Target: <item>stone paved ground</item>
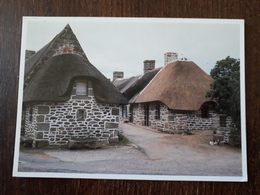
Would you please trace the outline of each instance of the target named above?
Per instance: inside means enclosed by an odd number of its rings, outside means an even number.
[[[121,174],[176,175],[211,176],[242,176],[241,150],[236,148],[232,148],[226,145],[209,146],[208,142],[212,137],[212,132],[207,130],[201,131],[196,131],[194,135],[186,136],[176,135],[160,132],[144,127],[138,126],[131,124],[120,124],[121,129],[123,129],[124,135],[130,139],[131,144],[124,146],[109,146],[105,148],[94,150],[81,150],[73,151],[64,149],[56,150],[23,149],[20,153],[19,171],[34,172],[51,172],[74,173],[90,173]]]

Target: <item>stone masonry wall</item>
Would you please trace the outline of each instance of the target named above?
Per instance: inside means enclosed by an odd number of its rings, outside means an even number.
[[[121,105],[119,108],[119,121],[122,122],[129,122],[130,114],[129,109],[129,105]]]
[[[36,106],[33,104],[29,104],[25,106],[25,111],[22,113],[25,115],[24,118],[25,122],[24,127],[24,133],[27,137],[32,138],[34,138],[35,134],[36,124],[36,112],[37,114]]]
[[[216,139],[220,138],[221,141],[225,141],[227,144],[229,141],[229,139],[231,132],[232,131],[236,129],[234,128],[232,122],[232,118],[229,116],[224,115],[226,114],[219,114],[217,118],[215,119],[218,121],[218,125],[214,127],[215,132],[214,137]],[[219,118],[224,117],[226,118],[226,124],[225,126],[221,125],[221,119]],[[216,141],[215,139],[214,141]]]
[[[215,121],[216,122],[215,118],[218,116],[214,111],[210,110],[209,113],[209,117],[207,118],[202,118],[201,115],[201,110],[195,111],[183,111],[169,110],[169,118],[168,116],[169,127],[168,131],[179,134],[185,132],[183,131],[198,130],[208,130],[213,129],[213,125]]]
[[[140,125],[144,125],[144,108],[142,104],[134,104],[132,105],[133,109],[133,123],[136,124]]]
[[[25,129],[25,135],[33,139],[35,144],[34,146],[37,147],[37,143],[43,142],[48,142],[49,145],[67,145],[70,138],[92,138],[94,137],[107,140],[108,143],[112,139],[118,138],[119,107],[118,105],[103,104],[96,102],[91,84],[89,82],[88,95],[86,96],[79,96],[75,94],[75,85],[74,87],[71,98],[65,102],[50,103],[46,102],[40,103],[33,105],[33,112],[32,121],[29,120],[30,106],[26,106]]]
[[[150,124],[151,128],[156,129],[160,131],[165,131],[165,129],[169,128],[168,123],[168,110],[167,106],[161,103],[160,102],[159,108],[160,106],[160,116],[158,119],[157,109],[158,103],[151,103],[150,106],[149,112],[149,116]]]
[[[149,103],[149,126],[151,126],[151,128],[157,129],[161,131],[162,131],[166,128],[168,128],[167,124],[168,108],[164,104],[160,103],[160,118],[157,118],[156,110],[156,106],[158,106],[158,103]],[[133,104],[133,123],[140,125],[144,125],[145,115],[145,109],[144,104]]]
[[[211,130],[216,129],[220,127],[220,116],[225,116],[215,112],[214,110],[209,110],[208,118],[201,118],[201,110],[195,111],[184,111],[174,110],[168,109],[168,107],[162,103],[160,103],[160,115],[159,119],[156,107],[158,108],[158,103],[153,103],[153,102],[149,104],[149,126],[154,129],[161,131],[167,131],[165,132],[180,134],[190,130]],[[134,104],[133,107],[134,118],[133,123],[140,125],[144,125],[145,115],[145,110],[143,104]],[[231,118],[227,116],[226,121],[226,126],[229,127],[231,126]]]

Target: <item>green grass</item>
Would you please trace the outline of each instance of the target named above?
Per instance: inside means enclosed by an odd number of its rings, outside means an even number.
[[[130,142],[128,138],[121,134],[117,135],[119,136],[119,144],[126,145]]]

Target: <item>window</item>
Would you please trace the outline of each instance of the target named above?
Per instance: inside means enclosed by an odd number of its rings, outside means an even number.
[[[33,118],[33,106],[30,106],[29,109],[29,121],[32,122]]]
[[[224,116],[220,116],[220,127],[226,127],[226,118],[228,117]]]
[[[122,117],[127,117],[128,115],[127,110],[127,106],[126,105],[122,105]]]
[[[85,80],[78,80],[76,84],[76,95],[87,95],[87,89],[88,89],[87,85],[87,81]]]
[[[146,103],[143,105],[144,107],[143,106],[144,110],[144,124],[143,122],[144,126],[149,126],[150,122],[149,124],[150,120],[149,122],[149,109],[150,111],[149,107],[149,103]]]
[[[134,121],[134,116],[133,118],[134,112],[134,108],[133,110],[134,105],[131,104],[130,107],[130,116],[129,121],[132,122]]]
[[[201,118],[209,118],[209,111],[208,106],[202,106],[201,109]]]
[[[155,105],[155,118],[156,120],[160,120],[160,103],[159,103]]]
[[[77,115],[77,119],[80,120],[84,120],[86,117],[86,113],[84,109],[80,109],[79,111],[78,109]]]

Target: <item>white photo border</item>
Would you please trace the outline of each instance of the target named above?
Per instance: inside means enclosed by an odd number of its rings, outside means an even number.
[[[23,18],[21,42],[20,68],[19,79],[17,115],[17,122],[15,138],[13,172],[13,177],[43,178],[67,178],[90,179],[111,179],[134,180],[151,180],[174,181],[206,181],[229,182],[248,182],[247,171],[246,127],[246,116],[245,93],[245,57],[244,50],[245,52],[244,33],[244,19],[185,19],[163,18],[121,18],[99,17],[33,17],[25,16]],[[116,22],[120,21],[129,22],[153,22],[176,23],[197,23],[214,24],[218,23],[223,24],[240,24],[240,71],[241,117],[241,135],[242,167],[242,176],[233,177],[221,176],[197,176],[153,175],[143,175],[121,174],[102,174],[70,173],[29,172],[19,172],[18,169],[19,162],[20,142],[21,117],[22,115],[23,83],[24,68],[25,60],[26,39],[27,31],[27,23],[32,21],[45,22],[53,21],[62,22],[66,21],[68,23],[71,21],[84,22],[88,21],[95,22],[105,22],[103,21]]]

